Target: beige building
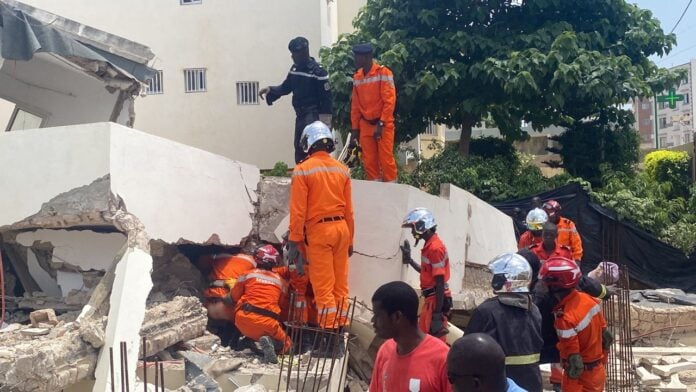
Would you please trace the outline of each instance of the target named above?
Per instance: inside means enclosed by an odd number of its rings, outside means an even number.
[[[309,39],[311,52],[316,56],[320,47],[334,42],[338,34],[352,29],[350,23],[366,0],[340,0],[340,7],[337,0],[270,0],[261,2],[218,0],[130,0],[108,1],[66,0],[23,0],[27,4],[146,45],[157,55],[151,66],[159,71],[148,89],[143,91],[144,97],[136,100],[136,127],[141,130],[264,168],[270,168],[278,161],[293,162],[292,140],[294,125],[294,114],[289,95],[270,107],[257,99],[258,89],[267,85],[281,83],[291,65],[287,42],[298,35]],[[4,112],[8,104],[0,105],[0,121],[5,122]]]

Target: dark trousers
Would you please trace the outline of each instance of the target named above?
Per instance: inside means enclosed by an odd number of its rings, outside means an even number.
[[[295,154],[295,162],[296,164],[300,162],[305,159],[308,155],[304,152],[300,142],[302,134],[305,127],[315,121],[319,121],[319,116],[318,111],[314,110],[308,110],[310,111],[298,112],[296,117],[295,128],[294,142]]]
[[[519,386],[529,392],[542,392],[543,390],[542,378],[538,363],[534,364],[526,365],[506,365],[506,371],[507,377],[511,379]]]

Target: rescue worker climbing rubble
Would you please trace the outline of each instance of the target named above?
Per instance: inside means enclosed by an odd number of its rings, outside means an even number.
[[[557,300],[553,310],[555,318],[554,324],[559,341],[557,345],[564,371],[561,387],[562,392],[603,392],[606,377],[605,366],[609,349],[613,342],[613,338],[606,325],[599,300],[576,289],[582,275],[579,266],[572,260],[561,257],[553,257],[543,264],[538,277],[548,288],[550,294]]]
[[[304,269],[302,259],[298,258],[301,242],[305,244],[309,278],[315,298],[318,315],[319,327],[336,332],[348,324],[349,298],[348,273],[348,261],[353,252],[352,247],[354,228],[354,223],[350,175],[347,168],[329,155],[334,149],[333,135],[326,125],[318,121],[309,125],[304,129],[301,140],[302,147],[310,156],[293,169],[290,194],[290,231],[288,245],[288,259],[294,261],[300,274]],[[316,356],[333,357],[335,344],[339,346],[338,355],[342,355],[342,345],[338,341],[328,341],[339,334],[327,334],[315,351]]]
[[[332,118],[332,107],[331,94],[328,74],[309,53],[309,41],[303,37],[297,37],[290,41],[288,48],[291,53],[293,65],[281,85],[262,88],[258,93],[262,100],[265,96],[268,105],[272,105],[276,100],[288,94],[293,93],[292,104],[296,114],[294,139],[295,157],[295,162],[299,163],[307,157],[300,144],[300,138],[305,127],[315,121],[319,120],[330,126]]]
[[[450,263],[446,247],[436,233],[437,225],[431,212],[424,208],[416,208],[408,213],[402,224],[402,228],[410,228],[413,236],[416,240],[415,245],[422,239],[426,241],[421,252],[421,264],[416,263],[411,256],[411,248],[409,243],[406,239],[401,247],[403,264],[412,266],[420,275],[421,295],[426,299],[419,317],[419,326],[422,331],[446,341],[447,329],[449,313],[452,307],[452,297],[448,284],[450,276]]]
[[[373,48],[371,44],[366,43],[353,46],[355,66],[357,70],[353,77],[353,87],[351,101],[351,143],[359,142],[362,153],[362,159],[367,179],[373,181],[396,182],[397,178],[397,168],[393,153],[395,132],[394,121],[394,111],[396,103],[396,93],[392,71],[385,66],[379,64],[373,60]]]
[[[561,216],[561,206],[556,200],[549,200],[543,204],[543,210],[547,213],[549,222],[553,223],[557,226],[558,234],[558,243],[570,248],[572,253],[572,259],[578,262],[582,260],[583,253],[582,242],[581,238],[577,230],[574,222],[566,218]]]
[[[528,230],[521,235],[518,242],[518,250],[537,244],[542,242],[542,236],[541,236],[544,223],[548,222],[548,214],[540,208],[537,208],[530,210],[525,219],[525,224]]]
[[[539,366],[540,354],[543,343],[541,332],[541,315],[530,294],[530,286],[532,278],[532,268],[524,257],[513,253],[506,253],[498,256],[489,263],[488,267],[493,276],[491,285],[496,296],[485,301],[474,310],[466,329],[466,334],[479,333],[486,333],[499,343],[506,355],[505,361],[507,376],[521,387],[530,392],[541,392],[543,385]]]

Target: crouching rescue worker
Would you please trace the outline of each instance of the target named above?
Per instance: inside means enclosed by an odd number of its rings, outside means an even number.
[[[496,296],[485,301],[474,310],[466,330],[466,334],[477,333],[486,333],[497,341],[505,353],[506,375],[518,385],[529,392],[541,392],[543,387],[539,363],[543,339],[541,333],[541,315],[531,296],[529,288],[532,278],[532,268],[525,258],[515,253],[506,253],[498,256],[489,263],[488,267],[493,276],[492,287]]]
[[[603,392],[606,377],[605,366],[609,348],[613,342],[613,337],[607,329],[599,300],[576,289],[582,275],[577,263],[567,258],[553,257],[542,265],[538,278],[544,282],[556,302],[553,310],[555,318],[554,325],[558,338],[558,348],[562,365],[564,370],[561,388],[562,392]]]
[[[290,193],[290,231],[288,245],[288,260],[294,261],[299,272],[303,270],[301,260],[298,256],[301,242],[305,244],[309,281],[312,287],[318,314],[318,322],[320,327],[335,333],[322,335],[337,336],[340,329],[347,325],[349,308],[348,261],[352,253],[352,246],[354,227],[350,174],[347,168],[329,155],[335,149],[331,131],[324,123],[317,121],[304,128],[300,144],[310,157],[294,167]],[[323,357],[333,357],[336,353],[340,356],[343,352],[343,342],[328,337],[321,341],[314,354]]]
[[[419,317],[419,326],[422,331],[446,341],[448,318],[452,305],[452,297],[448,285],[450,274],[450,264],[447,249],[436,233],[436,223],[431,212],[424,208],[416,208],[408,213],[402,224],[402,228],[410,228],[413,236],[416,240],[415,247],[422,238],[425,242],[421,254],[421,264],[416,263],[411,256],[411,250],[409,242],[405,241],[401,247],[403,264],[410,265],[420,274],[421,295],[426,299]]]
[[[257,268],[239,277],[231,292],[231,297],[236,303],[234,314],[234,324],[242,334],[253,341],[257,341],[263,354],[265,363],[277,363],[276,353],[284,353],[290,350],[292,343],[282,328],[279,321],[280,303],[287,294],[287,286],[278,274],[271,270],[279,265],[280,253],[272,245],[265,245],[257,248],[254,256],[257,261]]]

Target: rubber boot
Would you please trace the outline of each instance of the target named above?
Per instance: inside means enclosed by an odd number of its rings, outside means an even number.
[[[276,351],[276,346],[273,339],[268,336],[262,336],[259,340],[259,345],[261,350],[263,354],[263,362],[268,363],[277,364],[278,362]]]

